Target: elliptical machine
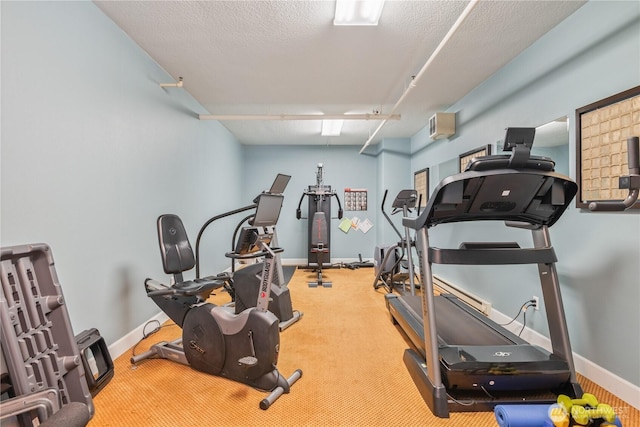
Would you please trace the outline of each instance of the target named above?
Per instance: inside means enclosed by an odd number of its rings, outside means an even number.
[[[273,228],[279,216],[283,198],[281,194],[264,193],[257,197],[257,208],[250,227],[245,227],[236,250],[226,254],[230,258],[265,257],[256,305],[236,314],[232,308],[206,302],[212,291],[225,285],[231,279],[228,274],[196,279],[192,281],[183,281],[182,273],[194,267],[195,259],[182,222],[176,215],[161,215],[157,222],[159,240],[164,270],[168,274],[173,274],[174,283],[169,286],[152,279],[145,279],[146,294],[182,329],[182,338],[174,341],[155,344],[149,351],[131,358],[131,364],[153,356],[169,359],[188,365],[199,371],[231,379],[271,393],[260,402],[260,408],[266,410],[302,376],[302,371],[298,369],[286,380],[276,368],[280,346],[279,319],[268,308],[276,254],[282,252],[281,248],[269,247],[273,237]]]
[[[396,286],[405,287],[408,279],[411,295],[415,295],[416,283],[416,277],[411,249],[415,247],[415,242],[411,238],[409,229],[405,227],[403,236],[385,211],[385,206],[388,190],[385,190],[381,206],[381,210],[385,218],[398,236],[399,240],[396,244],[388,246],[376,246],[374,256],[375,278],[373,284],[375,290],[382,287],[390,294]],[[416,190],[406,189],[400,191],[392,203],[392,215],[401,212],[405,218],[420,202]],[[407,273],[401,272],[403,269]]]
[[[256,300],[255,296],[259,291],[261,284],[260,278],[262,267],[262,263],[255,263],[235,271],[235,260],[257,259],[257,256],[235,256],[227,254],[232,260],[232,272],[225,287],[232,299],[230,306],[235,307],[235,314],[239,314],[247,308],[256,307]],[[290,294],[284,275],[279,253],[274,256],[274,271],[268,308],[280,321],[279,326],[281,332],[301,319],[304,313],[293,309]],[[246,237],[243,233],[236,239],[238,230],[247,221],[252,221],[253,225],[260,225],[255,222],[255,212],[259,196],[253,200],[253,204],[214,216],[205,222],[199,231],[196,242],[196,278],[200,278],[200,242],[204,232],[213,222],[242,212],[253,210],[255,211],[240,221],[233,235],[231,250],[237,249]],[[262,194],[269,194],[282,195],[291,177],[284,174],[278,174],[275,179],[270,189]],[[275,224],[272,228],[271,246],[278,246]]]

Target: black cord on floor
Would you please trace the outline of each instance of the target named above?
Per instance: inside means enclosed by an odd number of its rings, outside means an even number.
[[[133,346],[132,351],[132,357],[136,357],[135,351],[138,345],[144,340],[154,334],[160,331],[162,328],[170,326],[177,326],[174,322],[163,326],[161,326],[160,322],[156,320],[151,320],[144,325],[143,330],[143,337]],[[154,323],[158,325],[149,332],[146,332],[147,326]]]

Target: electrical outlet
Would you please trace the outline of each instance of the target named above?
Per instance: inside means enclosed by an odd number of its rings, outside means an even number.
[[[533,296],[532,299],[534,301],[533,308],[534,306],[534,310],[538,311],[539,309],[539,297],[537,296]]]

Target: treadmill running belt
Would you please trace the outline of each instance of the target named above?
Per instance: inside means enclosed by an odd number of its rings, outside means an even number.
[[[494,322],[480,314],[474,313],[454,296],[435,296],[436,323],[439,339],[444,344],[452,346],[469,346],[474,345],[479,346],[525,344],[526,342],[515,335],[511,334],[505,330],[498,331]],[[422,298],[418,295],[406,295],[401,297],[416,318],[422,320]]]

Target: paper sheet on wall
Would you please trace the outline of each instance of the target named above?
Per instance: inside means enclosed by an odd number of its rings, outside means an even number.
[[[352,225],[352,223],[350,219],[345,217],[346,218],[343,218],[339,225],[339,229],[343,231],[344,233],[348,233]]]
[[[373,227],[373,223],[367,218],[366,219],[359,222],[358,229],[364,233],[366,233]]]
[[[351,220],[351,224],[352,228],[356,229],[357,230],[359,225],[361,221],[357,216],[353,216]]]

